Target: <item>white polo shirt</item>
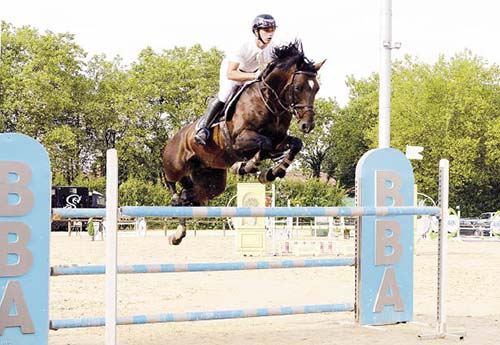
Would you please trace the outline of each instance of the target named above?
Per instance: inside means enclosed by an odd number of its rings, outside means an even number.
[[[270,62],[272,58],[272,51],[276,45],[272,40],[264,49],[260,49],[256,44],[254,40],[243,44],[235,51],[227,56],[228,61],[239,63],[239,70],[246,72],[255,72],[259,68],[263,68],[266,64]]]
[[[231,62],[239,63],[238,69],[243,72],[250,72],[248,73],[256,72],[259,68],[263,69],[272,59],[272,51],[278,45],[273,39],[263,50],[256,46],[255,39],[252,40],[245,43],[233,51],[229,53],[222,63],[220,68],[219,83],[219,90],[218,97],[221,102],[226,102],[234,86],[242,83],[240,83],[227,79],[227,73],[228,63]]]

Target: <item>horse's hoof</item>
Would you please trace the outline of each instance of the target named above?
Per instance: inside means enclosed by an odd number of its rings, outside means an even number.
[[[265,184],[272,182],[276,179],[276,176],[272,174],[272,169],[269,169],[265,172],[260,173],[258,179],[260,183]]]
[[[242,175],[245,173],[240,173],[243,171],[242,167],[243,167],[245,163],[243,162],[237,162],[233,164],[230,169],[230,173],[236,175]]]
[[[186,235],[186,227],[182,225],[178,225],[176,232],[168,237],[168,240],[171,245],[179,245],[182,241],[182,240]]]
[[[181,243],[182,239],[177,239],[176,240],[175,235],[169,235],[168,237],[168,241],[170,245],[179,245]]]
[[[279,169],[276,173],[276,175],[275,176],[280,178],[284,178],[286,174],[286,170],[284,169]]]

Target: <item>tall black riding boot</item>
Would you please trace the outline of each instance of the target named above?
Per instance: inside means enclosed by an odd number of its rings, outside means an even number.
[[[205,113],[197,124],[197,132],[195,135],[195,139],[196,143],[202,145],[206,145],[207,142],[210,136],[210,132],[209,127],[214,123],[217,118],[219,113],[223,108],[225,103],[218,100],[218,98],[214,98],[210,103]]]

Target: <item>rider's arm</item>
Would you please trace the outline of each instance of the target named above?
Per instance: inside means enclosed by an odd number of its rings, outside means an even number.
[[[238,70],[239,64],[240,63],[229,61],[226,75],[229,80],[232,80],[237,82],[241,82],[250,81],[256,79],[257,75],[255,72],[243,72]]]

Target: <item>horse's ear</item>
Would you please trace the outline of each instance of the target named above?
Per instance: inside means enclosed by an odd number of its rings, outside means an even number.
[[[322,62],[314,64],[314,67],[316,71],[318,71],[326,61],[326,59],[322,61]]]

